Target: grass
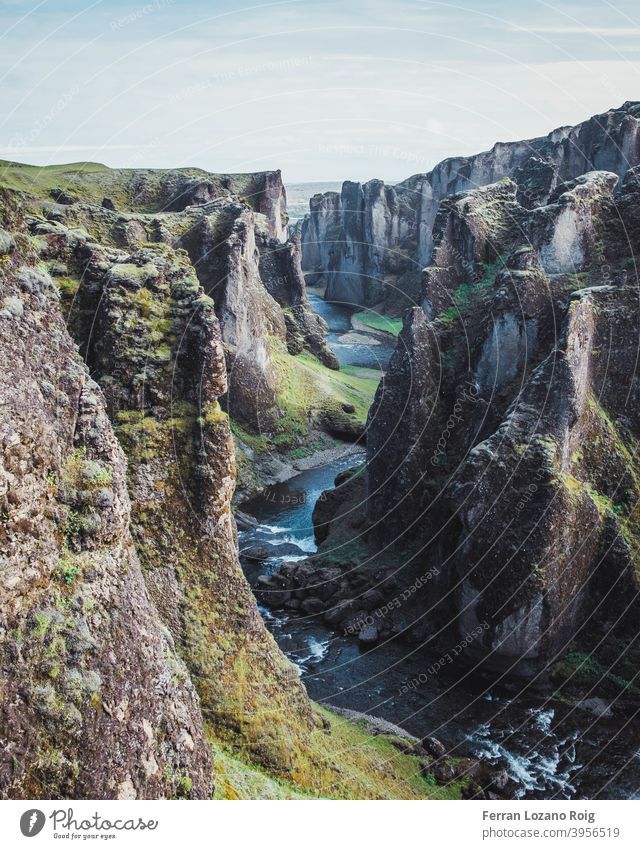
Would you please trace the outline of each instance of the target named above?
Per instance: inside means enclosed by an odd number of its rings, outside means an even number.
[[[58,165],[38,166],[4,160],[0,160],[0,187],[52,200],[50,195],[51,189],[60,189],[88,203],[99,205],[104,197],[109,197],[119,209],[152,213],[162,210],[168,198],[165,178],[172,169],[193,178],[205,179],[213,183],[222,194],[226,193],[221,176],[195,168],[155,169],[112,169],[100,163],[90,162],[78,162]],[[259,182],[253,174],[224,175],[231,183],[231,190],[253,204],[254,196],[259,189]],[[133,175],[144,170],[145,188],[145,203],[136,200],[139,186]]]
[[[416,755],[406,754],[396,747],[389,735],[373,735],[360,723],[348,721],[315,704],[314,711],[324,725],[311,732],[309,744],[303,754],[297,758],[291,773],[285,777],[277,777],[238,754],[214,738],[210,738],[214,757],[215,799],[278,799],[311,798],[351,799],[460,799],[463,782],[455,782],[449,786],[438,787],[431,776],[425,778],[421,773],[419,759]]]
[[[372,369],[362,368],[354,366],[344,367],[336,371],[327,368],[311,355],[303,353],[294,358],[295,362],[294,369],[298,374],[298,380],[306,381],[308,377],[312,378],[314,386],[318,388],[320,393],[341,403],[352,403],[356,408],[356,416],[364,423],[380,379],[380,373]]]
[[[371,369],[350,367],[336,371],[328,368],[312,355],[308,353],[290,356],[279,339],[271,338],[269,342],[269,355],[277,371],[279,390],[276,402],[282,413],[273,431],[266,434],[253,435],[235,421],[231,423],[234,435],[256,451],[279,451],[300,450],[301,441],[307,438],[311,429],[322,423],[323,416],[330,414],[342,416],[356,428],[364,428],[368,412],[381,376],[379,372]],[[344,413],[343,406],[347,404],[353,405],[355,412],[351,414]]]
[[[371,310],[364,310],[354,314],[352,318],[373,329],[390,334],[395,337],[399,335],[402,329],[403,323],[402,319],[386,316]]]

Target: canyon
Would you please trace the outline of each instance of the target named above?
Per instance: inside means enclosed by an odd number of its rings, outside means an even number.
[[[309,216],[289,228],[281,173],[222,175],[196,170],[115,170],[89,163],[45,168],[0,162],[0,345],[4,361],[0,389],[2,583],[0,605],[2,675],[0,793],[9,798],[456,798],[513,796],[513,779],[456,745],[449,750],[432,735],[383,724],[326,692],[284,655],[283,629],[321,623],[342,652],[354,645],[390,660],[376,675],[390,681],[396,650],[483,680],[563,694],[566,704],[603,699],[603,711],[637,711],[639,475],[637,253],[640,246],[640,103],[630,103],[530,142],[502,143],[478,156],[450,159],[393,187],[376,180],[311,197]],[[305,548],[302,533],[273,545],[264,530],[287,480],[321,461],[338,474],[300,517],[315,541]],[[320,297],[347,309],[347,323],[337,335]],[[404,690],[424,704],[416,671]],[[369,347],[373,355],[344,359],[351,346]],[[286,612],[275,625],[267,609]]]
[[[480,636],[464,645],[460,660],[493,676],[616,696],[635,693],[635,639],[638,617],[637,351],[639,323],[635,268],[638,245],[638,104],[629,103],[575,127],[556,130],[543,140],[495,146],[491,152],[464,160],[448,160],[411,185],[444,187],[428,240],[430,260],[413,280],[415,303],[404,311],[402,332],[369,414],[365,465],[341,474],[313,513],[319,552],[308,562],[285,565],[271,580],[272,587],[310,599],[306,605],[333,627],[358,635],[363,644],[401,638],[447,651],[481,626]],[[311,199],[311,212],[302,226],[303,264],[325,283],[328,298],[393,312],[397,293],[406,281],[407,265],[390,273],[400,251],[419,264],[419,223],[427,219],[416,207],[408,230],[395,222],[380,243],[367,243],[382,194],[378,186],[371,204],[369,190],[355,193],[355,205],[344,218],[335,192]],[[367,251],[349,271],[340,257],[354,258],[353,246],[365,244]],[[327,240],[319,271],[313,233]],[[367,296],[354,299],[351,288],[354,277]],[[394,257],[386,267],[378,262],[387,252]],[[339,212],[332,217],[317,214],[328,207]]]
[[[332,382],[335,364],[324,342],[325,327],[310,310],[298,264],[297,243],[284,241],[284,192],[279,173],[230,177],[195,172],[117,171],[86,163],[49,169],[3,163],[0,314],[3,360],[1,396],[2,676],[0,789],[5,798],[289,798],[307,796],[416,798],[460,793],[461,783],[442,791],[430,786],[419,761],[427,757],[417,739],[401,751],[393,734],[375,735],[310,702],[296,670],[268,633],[239,564],[236,526],[231,507],[237,468],[233,429],[237,428],[238,454],[298,446],[309,430],[330,440],[321,427],[359,430],[370,398],[354,380]],[[288,382],[307,383],[321,373],[324,385],[302,397],[287,395]],[[343,409],[351,397],[359,405],[361,420]]]

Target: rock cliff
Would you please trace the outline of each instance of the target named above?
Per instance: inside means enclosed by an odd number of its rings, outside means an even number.
[[[508,179],[443,198],[434,219],[432,261],[422,274],[419,304],[406,311],[398,344],[368,417],[366,467],[336,483],[314,514],[319,552],[311,562],[287,566],[271,582],[314,601],[309,610],[366,642],[395,635],[463,648],[456,654],[494,674],[532,678],[542,684],[557,675],[615,690],[632,678],[634,640],[639,626],[638,504],[638,384],[636,358],[640,320],[635,263],[639,248],[637,168],[630,168],[620,180],[618,171],[591,171],[561,183],[559,165],[546,185],[544,202],[531,205],[516,181]],[[636,142],[633,106],[609,115],[609,122],[587,122],[580,131],[562,131],[559,136],[588,142],[602,123],[612,128],[613,140],[602,148],[612,151],[623,141],[626,154]],[[609,670],[601,646],[608,641],[627,648]],[[592,651],[592,679],[577,665]]]
[[[286,347],[305,348],[306,363],[325,369],[308,349],[323,353],[324,328],[310,315],[295,245],[278,240],[276,181],[267,179],[256,211],[250,199],[260,179],[170,172],[112,172],[99,166],[41,169],[12,165],[2,171],[0,249],[0,346],[5,365],[0,382],[1,637],[2,693],[0,700],[0,795],[25,798],[218,798],[298,796],[430,796],[431,790],[419,767],[419,753],[404,755],[388,744],[392,765],[387,775],[373,778],[379,750],[368,734],[310,703],[295,667],[286,660],[267,631],[239,564],[231,502],[236,480],[235,449],[227,410],[231,409],[228,367],[235,368],[243,334],[248,347],[243,371],[252,379],[262,356],[255,337],[263,332],[273,335],[279,370],[292,357]],[[234,188],[234,197],[209,197]]]
[[[1,488],[2,582],[1,619],[3,692],[0,707],[3,745],[0,778],[3,796],[126,798],[211,794],[212,761],[207,749],[199,700],[170,630],[162,623],[146,586],[130,530],[131,507],[127,491],[125,459],[107,416],[105,398],[78,356],[58,308],[58,293],[48,273],[38,264],[12,199],[3,197],[3,223],[15,235],[5,237],[0,270],[1,283],[0,338],[4,365],[1,378],[2,438]]]
[[[415,279],[422,267],[430,264],[434,246],[433,231],[441,201],[460,192],[494,183],[505,177],[513,179],[518,187],[518,202],[528,208],[546,202],[558,185],[593,170],[608,171],[622,177],[627,170],[640,162],[640,102],[627,102],[619,108],[593,117],[574,127],[561,127],[542,137],[518,142],[496,143],[491,150],[473,156],[448,158],[425,174],[418,174],[392,187],[375,180],[363,184],[345,182],[341,195],[332,192],[314,197],[302,226],[302,265],[310,280],[325,286],[327,299],[369,306],[382,303],[386,311],[394,313],[413,303],[419,303]]]

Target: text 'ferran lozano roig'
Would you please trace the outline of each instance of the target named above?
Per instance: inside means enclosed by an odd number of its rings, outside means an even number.
[[[577,810],[561,811],[533,811],[527,810],[521,811],[497,811],[483,810],[483,821],[574,821],[585,822],[591,824],[595,823],[595,812],[585,810],[581,811]]]

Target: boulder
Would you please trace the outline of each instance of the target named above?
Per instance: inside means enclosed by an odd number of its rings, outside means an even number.
[[[305,614],[313,616],[320,613],[324,610],[325,606],[322,600],[316,597],[310,597],[303,600],[300,604],[300,608]]]
[[[15,240],[12,234],[1,228],[0,229],[0,256],[4,256],[10,253],[15,247]]]
[[[437,760],[446,756],[447,750],[444,744],[433,736],[428,736],[422,739],[422,747],[431,757]]]
[[[377,626],[373,623],[366,623],[360,630],[358,633],[358,639],[360,643],[367,645],[375,644],[379,638],[379,634]]]

